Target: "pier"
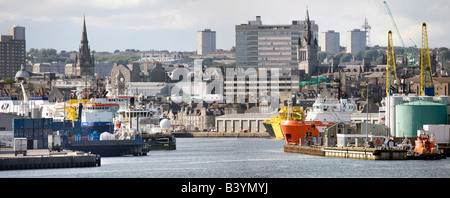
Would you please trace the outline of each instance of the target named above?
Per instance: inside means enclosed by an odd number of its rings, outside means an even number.
[[[61,168],[93,167],[100,166],[101,162],[100,156],[92,154],[81,152],[66,151],[53,153],[45,149],[29,150],[26,156],[19,155],[15,157],[13,149],[6,149],[2,148],[0,152],[0,170],[34,169]]]
[[[285,144],[284,147],[284,152],[305,154],[321,156],[329,157],[350,158],[355,159],[378,160],[404,160],[408,159],[406,150],[392,149],[379,149],[375,148],[353,147],[320,147],[300,146],[296,144]]]
[[[266,132],[173,132],[174,137],[181,138],[223,138],[268,138],[271,136]]]

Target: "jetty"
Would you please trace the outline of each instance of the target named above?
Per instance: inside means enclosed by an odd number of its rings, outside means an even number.
[[[14,150],[6,148],[2,148],[0,151],[0,171],[7,170],[30,169],[62,168],[92,167],[101,166],[101,159],[99,155],[81,152],[71,151],[51,152],[47,149],[42,149],[28,150],[26,156],[20,155],[15,156]]]

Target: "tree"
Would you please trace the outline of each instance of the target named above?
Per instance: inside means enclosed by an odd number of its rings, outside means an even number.
[[[341,56],[340,62],[350,62],[352,58],[352,57],[351,53],[346,53],[344,54],[343,54],[342,58]]]
[[[326,57],[327,59],[327,55],[329,55],[325,52],[319,52],[318,55],[318,60],[321,62],[323,62]]]
[[[16,83],[14,82],[16,81],[10,78],[5,78],[7,79],[3,80],[3,83],[10,84]]]
[[[362,52],[357,52],[359,53],[355,54],[354,59],[359,61],[363,60],[363,55],[366,53],[364,51],[360,51]]]

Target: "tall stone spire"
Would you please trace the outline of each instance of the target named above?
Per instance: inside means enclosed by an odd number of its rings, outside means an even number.
[[[93,55],[91,55],[87,37],[87,33],[86,26],[85,17],[83,17],[83,26],[81,42],[77,56],[76,54],[75,63],[75,75],[78,76],[93,76],[95,72],[95,66],[94,59]]]
[[[83,27],[82,36],[81,43],[86,44],[88,44],[87,33],[86,29],[85,16],[83,19]]]
[[[307,45],[311,45],[312,35],[311,26],[311,22],[310,22],[308,9],[307,7],[305,19],[304,28],[303,36],[305,40]]]

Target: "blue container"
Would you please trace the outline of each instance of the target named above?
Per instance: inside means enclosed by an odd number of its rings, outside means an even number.
[[[31,119],[24,119],[24,129],[32,129],[34,127],[33,122],[33,120]]]
[[[12,128],[15,129],[23,129],[24,127],[24,119],[13,119]]]
[[[34,128],[33,131],[33,137],[36,139],[42,139],[44,138],[43,133],[43,129]]]
[[[43,128],[52,128],[53,122],[53,118],[44,118],[43,121]]]
[[[24,129],[13,129],[13,138],[21,138],[25,137],[24,134]]]
[[[62,129],[63,127],[63,122],[52,122],[52,127],[51,128],[55,129],[53,130],[58,129]]]
[[[24,129],[24,137],[28,138],[29,139],[33,139],[34,137],[34,133],[33,129]]]
[[[43,127],[43,119],[41,118],[39,119],[33,119],[33,125],[34,127],[32,128],[38,128],[42,129]]]

